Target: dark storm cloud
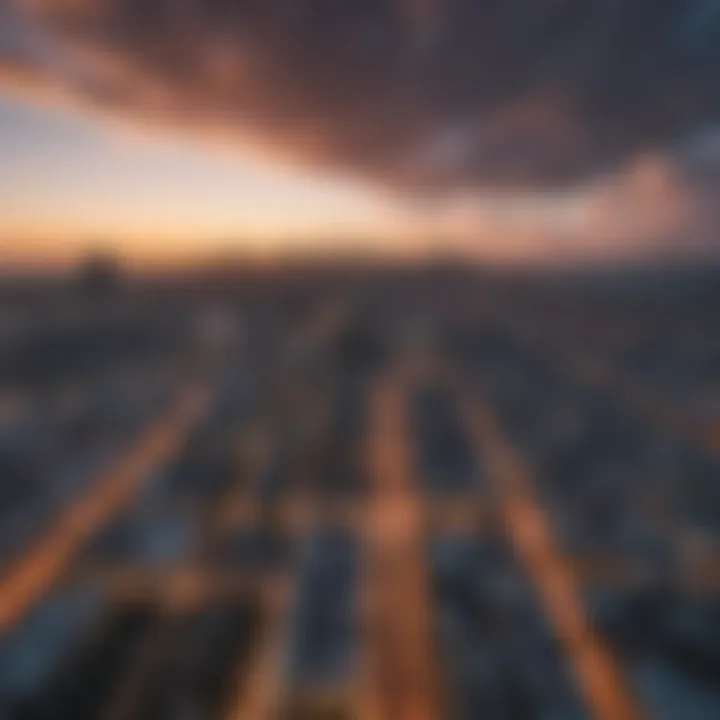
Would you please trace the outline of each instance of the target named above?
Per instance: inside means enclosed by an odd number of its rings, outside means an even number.
[[[88,101],[112,110],[137,112],[158,121],[255,137],[303,161],[357,173],[402,187],[544,186],[571,183],[625,166],[639,156],[664,151],[669,145],[720,118],[720,2],[712,0],[272,0],[27,0],[27,12],[63,61],[47,63],[46,71],[58,75]]]

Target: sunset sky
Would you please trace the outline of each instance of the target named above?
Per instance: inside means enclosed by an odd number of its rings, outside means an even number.
[[[149,259],[246,249],[251,252],[273,251],[287,244],[292,249],[311,239],[323,244],[339,234],[349,241],[355,232],[372,242],[377,238],[403,233],[399,204],[366,187],[280,163],[246,158],[242,153],[185,138],[106,123],[98,117],[17,98],[7,94],[0,102],[0,155],[4,169],[0,175],[0,229],[7,253],[17,259],[39,255],[60,259],[98,243]]]
[[[60,262],[99,244],[143,261],[179,260],[215,253],[269,253],[359,246],[376,252],[450,249],[500,261],[620,258],[670,252],[689,255],[715,253],[720,169],[720,10],[717,3],[682,0],[603,2],[597,0],[485,3],[465,0],[279,0],[272,2],[106,0],[100,4],[69,0],[0,0],[0,249],[6,262]]]

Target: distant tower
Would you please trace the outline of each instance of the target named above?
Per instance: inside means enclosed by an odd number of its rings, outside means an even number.
[[[102,250],[94,250],[89,252],[81,259],[77,271],[77,284],[85,291],[94,295],[111,293],[119,287],[122,275],[120,262],[116,255],[108,251]]]

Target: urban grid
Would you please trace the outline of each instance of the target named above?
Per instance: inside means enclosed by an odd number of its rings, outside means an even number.
[[[584,281],[462,268],[437,262],[408,267],[289,267],[207,277],[123,278],[110,274],[3,286],[0,301],[0,714],[1,720],[283,720],[288,719],[447,720],[714,720],[720,717],[720,349],[718,288],[712,283],[667,284],[663,279]]]

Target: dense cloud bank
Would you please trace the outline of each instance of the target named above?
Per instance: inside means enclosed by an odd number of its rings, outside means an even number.
[[[143,118],[259,140],[297,160],[347,171],[405,189],[449,189],[482,187],[543,188],[572,184],[628,166],[638,157],[661,153],[714,122],[720,114],[720,2],[710,0],[269,0],[25,0],[21,7],[29,40],[21,44],[16,30],[11,44],[0,32],[0,49],[50,75],[91,103],[114,112],[136,112]],[[6,14],[15,0],[0,0]],[[29,47],[24,54],[7,48]]]

